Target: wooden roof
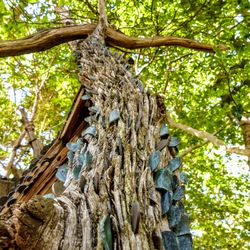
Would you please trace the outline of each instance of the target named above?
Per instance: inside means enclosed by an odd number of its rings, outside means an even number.
[[[68,115],[67,119],[62,130],[54,141],[49,147],[46,152],[42,154],[27,174],[23,176],[20,181],[13,194],[11,194],[4,208],[18,201],[27,201],[36,195],[43,195],[47,193],[51,192],[51,186],[56,180],[55,174],[58,166],[62,165],[66,159],[68,150],[66,147],[66,143],[70,141],[75,141],[80,135],[83,129],[89,125],[83,119],[88,116],[89,112],[85,101],[81,99],[84,92],[83,86],[81,86],[75,98],[70,111]]]

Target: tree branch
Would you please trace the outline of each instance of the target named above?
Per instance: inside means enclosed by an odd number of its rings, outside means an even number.
[[[38,139],[36,137],[34,131],[34,127],[33,122],[28,120],[27,115],[24,109],[20,108],[20,110],[22,117],[22,122],[28,135],[29,140],[29,144],[30,143],[34,153],[34,157],[38,157],[39,156],[42,149],[42,145]]]
[[[34,102],[32,108],[30,121],[28,121],[28,120],[25,113],[21,112],[23,116],[23,122],[25,121],[27,124],[24,124],[25,127],[29,123],[33,125],[33,121],[37,110],[38,104],[38,102],[40,98],[40,93],[45,84],[48,79],[50,70],[52,66],[55,59],[55,57],[53,57],[43,79],[42,79],[40,84],[38,87],[38,79],[36,83],[37,87],[35,95]],[[16,157],[17,153],[17,149],[21,146],[21,143],[26,134],[26,130],[23,130],[18,139],[14,142],[13,148],[8,162],[6,166],[6,170],[7,172],[12,174],[19,179],[20,175],[15,165],[19,162],[17,161],[14,166],[14,161]],[[31,145],[33,149],[34,151],[34,157],[38,156],[42,147],[42,145],[40,141],[36,142],[32,142]],[[28,132],[29,140],[32,141],[35,139],[35,136],[30,135]],[[35,147],[34,149],[33,147],[34,145]]]
[[[9,174],[13,174],[15,177],[20,178],[20,174],[14,165],[14,161],[17,153],[17,149],[19,148],[24,137],[25,137],[26,131],[24,130],[20,135],[19,137],[14,143],[12,151],[5,169],[6,169],[7,173],[7,175]]]
[[[105,29],[106,29],[108,25],[107,17],[106,15],[105,4],[105,0],[100,0],[98,1],[99,7],[99,12],[100,16],[99,17],[99,21],[101,24],[104,30]]]
[[[192,145],[184,150],[180,155],[181,158],[185,157],[186,155],[190,153],[194,150],[204,146],[205,145],[209,143],[209,142],[207,139],[203,142],[198,144]],[[216,135],[226,127],[223,127],[223,128],[217,131],[212,134],[213,135],[215,136]]]
[[[32,108],[30,122],[34,123],[33,122],[34,118],[37,111],[38,106],[38,102],[40,98],[41,94],[41,92],[45,84],[49,78],[49,74],[54,62],[57,55],[57,52],[52,59],[49,65],[48,66],[47,70],[45,74],[41,76],[41,82],[39,86],[38,83],[38,78],[36,81],[36,88],[34,102]]]
[[[184,150],[180,155],[181,158],[185,157],[187,155],[192,152],[192,151],[201,147],[202,147],[208,143],[210,142],[207,140],[205,140],[205,141],[199,144],[196,144],[189,147]]]
[[[42,51],[47,50],[51,48],[60,44],[79,39],[85,39],[88,35],[92,33],[97,26],[94,24],[88,24],[84,25],[80,25],[63,27],[58,28],[46,29],[24,38],[15,40],[5,41],[0,41],[0,57],[14,56],[24,54]],[[116,46],[125,48],[130,49],[134,49],[150,47],[169,46],[179,46],[202,51],[213,53],[215,52],[215,46],[207,44],[203,44],[191,39],[170,36],[168,37],[163,37],[141,38],[130,37],[124,34],[114,30],[110,28],[107,28],[105,42],[110,46]],[[224,45],[218,45],[218,47],[223,50],[229,49]]]
[[[98,16],[99,15],[98,11],[94,8],[88,0],[85,0],[87,1],[83,1],[85,2],[87,6],[93,14],[97,15]]]
[[[192,135],[202,139],[206,140],[210,142],[221,149],[229,153],[233,153],[246,156],[250,156],[250,150],[248,149],[242,149],[238,147],[230,147],[226,145],[223,141],[219,139],[214,135],[204,131],[200,131],[191,127],[187,126],[187,125],[175,122],[167,113],[166,118],[170,126],[180,129]]]

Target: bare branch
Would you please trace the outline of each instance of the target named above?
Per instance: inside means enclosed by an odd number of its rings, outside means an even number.
[[[157,55],[158,49],[157,49],[153,55],[150,61],[144,65],[142,67],[140,71],[136,73],[136,77],[140,77],[139,76],[142,72],[142,71],[152,64],[155,59]]]
[[[79,39],[85,39],[88,35],[92,33],[97,26],[94,24],[88,24],[84,25],[79,25],[48,29],[43,30],[32,35],[21,39],[0,42],[0,57],[14,56],[24,54],[42,51],[47,50],[51,48],[60,44]],[[203,44],[191,39],[170,36],[168,37],[163,37],[141,38],[130,37],[124,34],[114,30],[108,27],[106,33],[105,42],[110,46],[116,46],[125,48],[130,49],[134,49],[151,47],[168,46],[179,46],[206,52],[215,53],[215,46],[207,44]],[[220,45],[216,46],[224,50],[229,49],[224,45]]]
[[[172,34],[174,34],[174,33],[182,28],[190,22],[196,17],[199,16],[202,10],[206,5],[207,4],[207,0],[205,0],[200,6],[197,10],[193,15],[189,16],[189,18],[177,26],[179,27],[173,31]]]
[[[28,144],[24,145],[22,145],[20,146],[21,150],[21,151],[16,158],[15,163],[15,165],[16,169],[19,164],[20,166],[20,163],[23,159],[25,157],[25,153],[29,153],[28,152],[30,148],[30,145]],[[23,165],[22,167],[19,168],[23,169]],[[21,171],[23,171],[22,169]]]
[[[59,15],[61,23],[66,26],[76,25],[75,24],[75,23],[71,16],[69,11],[64,9],[64,8],[60,6],[56,6],[55,8],[55,12]],[[75,40],[71,41],[68,42],[68,43],[72,51],[75,52],[77,49],[77,41]]]
[[[99,0],[99,12],[100,14],[99,21],[104,29],[106,29],[108,25],[107,17],[106,15],[105,4],[105,0]]]
[[[205,145],[209,143],[208,139],[207,141],[206,139],[204,142],[197,144],[191,146],[185,149],[180,155],[180,157],[184,157],[188,154],[192,152],[194,150],[204,146]],[[221,128],[221,129],[217,131],[212,134],[213,135],[215,136],[216,135],[226,127]]]
[[[169,115],[166,115],[167,120],[170,126],[180,129],[192,135],[202,139],[207,140],[216,146],[225,151],[229,153],[233,153],[246,156],[250,156],[250,150],[248,149],[242,149],[238,147],[230,147],[226,145],[223,141],[219,139],[214,135],[204,131],[200,131],[191,127],[187,126],[187,125],[175,122]]]
[[[98,15],[99,15],[98,11],[96,11],[96,10],[91,4],[88,0],[83,1],[85,2],[87,6],[93,14]]]
[[[35,95],[35,99],[33,104],[32,109],[30,121],[33,122],[34,118],[35,115],[37,110],[38,104],[38,102],[40,98],[40,94],[42,89],[47,81],[49,77],[49,73],[52,66],[56,57],[56,54],[52,59],[49,65],[45,74],[45,75],[41,81],[40,85],[38,86],[37,87]]]
[[[6,169],[7,173],[13,174],[15,177],[19,178],[20,176],[20,174],[14,165],[14,161],[16,157],[17,153],[17,149],[21,146],[21,143],[24,138],[26,134],[26,130],[24,130],[20,135],[18,139],[15,142],[8,162],[6,166]],[[45,75],[40,84],[37,88],[34,102],[32,108],[30,122],[33,122],[34,117],[36,113],[39,99],[40,97],[40,93],[49,76],[49,72],[56,56],[52,59],[47,71],[46,71]],[[15,166],[19,161],[18,159],[17,162],[16,161]],[[39,145],[41,146],[41,144],[39,141]],[[26,150],[27,149],[23,150],[26,151]],[[35,155],[35,150],[34,153]]]
[[[185,149],[180,155],[181,159],[182,158],[184,157],[193,151],[194,150],[202,147],[208,143],[210,142],[207,140],[205,142],[193,145]]]
[[[19,137],[14,143],[12,151],[5,169],[6,169],[7,173],[8,174],[12,174],[16,177],[19,178],[20,176],[20,174],[14,165],[14,161],[17,153],[17,149],[20,147],[21,143],[25,136],[26,132],[27,131],[23,131],[20,135]]]
[[[28,120],[27,115],[24,109],[21,108],[20,110],[22,117],[22,123],[24,124],[26,132],[27,132],[29,140],[29,144],[30,143],[34,153],[34,157],[35,157],[39,156],[42,149],[42,146],[40,142],[36,137],[34,131],[34,126],[32,122]]]

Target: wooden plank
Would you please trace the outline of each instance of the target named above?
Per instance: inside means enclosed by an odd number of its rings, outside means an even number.
[[[73,103],[71,111],[69,114],[65,124],[59,137],[62,141],[67,142],[70,140],[74,132],[82,121],[84,116],[85,117],[88,116],[88,109],[84,106],[85,102],[80,98],[83,96],[84,90],[82,85],[80,89],[81,90],[79,90]]]
[[[63,164],[67,158],[67,154],[68,150],[61,140],[60,149],[59,151],[58,148],[59,144],[58,146],[54,148],[55,152],[54,156],[52,150],[49,150],[48,152],[52,160],[51,162],[46,164],[46,162],[40,166],[39,170],[34,176],[34,180],[39,175],[40,175],[36,181],[31,186],[29,190],[26,194],[22,194],[16,197],[14,197],[21,201],[27,201],[36,195],[43,195],[51,191],[51,187],[56,180],[55,175],[57,167]],[[77,140],[83,130],[88,124],[84,121],[82,121],[76,130],[75,130],[71,140],[73,142]],[[46,154],[44,156],[46,159]]]

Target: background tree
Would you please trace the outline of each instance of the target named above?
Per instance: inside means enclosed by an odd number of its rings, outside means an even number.
[[[249,149],[249,41],[249,36],[247,28],[249,21],[249,1],[194,1],[167,1],[163,3],[159,1],[128,2],[110,1],[107,4],[107,13],[109,21],[113,28],[130,36],[141,37],[167,36],[171,35],[193,39],[203,43],[227,45],[230,49],[223,52],[216,48],[216,54],[201,52],[180,47],[153,47],[131,50],[114,45],[113,50],[121,50],[127,58],[133,57],[135,74],[146,84],[146,89],[161,95],[170,114],[168,123],[179,130],[173,130],[174,134],[182,138],[181,153],[184,157],[185,170],[189,175],[186,206],[191,214],[196,246],[200,248],[242,249],[246,248],[248,210],[246,206],[248,189],[246,159],[225,153],[233,151],[250,156],[240,146]],[[19,109],[21,105],[27,112],[29,121],[33,122],[37,136],[44,145],[52,140],[63,124],[66,116],[65,110],[69,107],[78,88],[76,62],[67,45],[61,45],[44,52],[3,59],[1,70],[1,102],[2,106],[0,130],[2,141],[0,151],[3,167],[8,166],[12,159],[11,167],[19,172],[23,170],[31,158],[32,152],[29,145],[30,138],[26,137],[16,146],[14,145],[23,134],[24,126],[20,119]],[[35,32],[41,27],[60,27],[64,22],[55,10],[57,6],[53,1],[49,3],[24,2],[1,2],[2,16],[1,39],[7,40],[20,38]],[[57,4],[70,12],[71,18],[77,24],[96,22],[98,15],[95,1],[73,2],[62,1]],[[16,173],[8,167],[8,174]],[[213,147],[208,142],[215,144],[219,149]],[[210,134],[198,133],[204,130]],[[11,152],[15,152],[14,157],[10,157]],[[226,147],[217,138],[226,143]]]

